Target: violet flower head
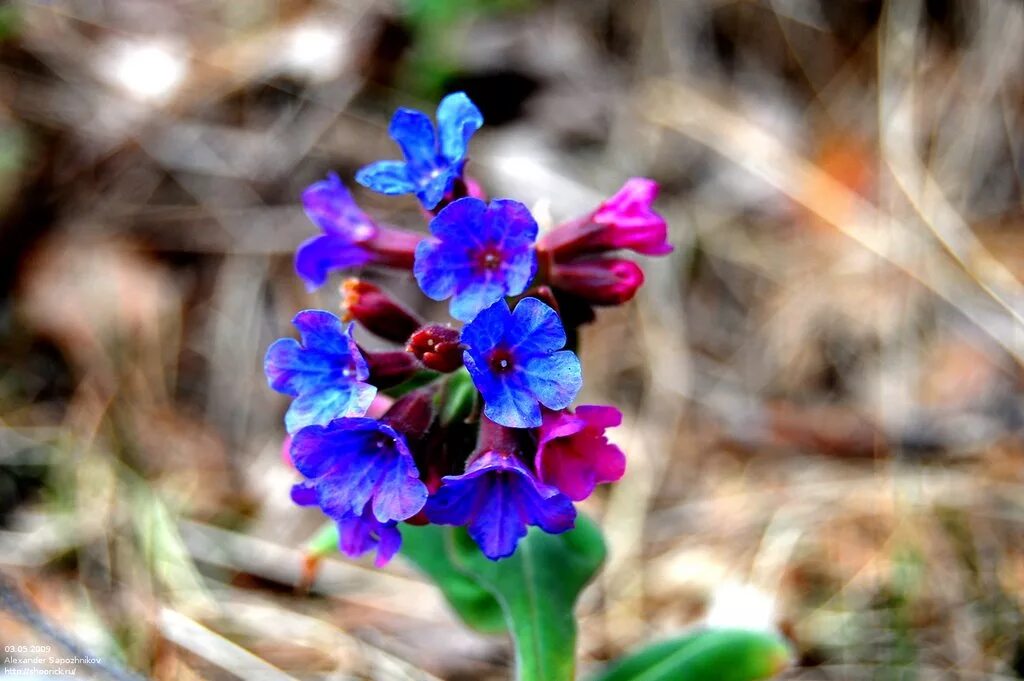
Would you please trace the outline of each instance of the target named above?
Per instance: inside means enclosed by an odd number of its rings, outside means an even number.
[[[374,564],[378,567],[385,566],[401,547],[402,538],[395,521],[380,522],[373,514],[368,504],[361,514],[346,514],[334,519],[339,535],[339,550],[350,558],[357,558],[374,549],[378,550]],[[293,487],[291,496],[295,504],[302,506],[318,506],[318,499],[315,487],[300,484]]]
[[[369,418],[341,418],[330,422],[327,426],[307,426],[293,435],[291,455],[295,468],[307,479],[293,487],[292,496],[297,503],[306,505],[315,498],[315,502],[325,514],[337,521],[353,515],[362,516],[370,508],[374,518],[381,523],[406,519],[417,513],[426,502],[427,488],[419,478],[419,472],[403,436],[384,422]]]
[[[464,363],[484,401],[483,414],[498,424],[512,428],[534,428],[542,425],[541,405],[554,410],[568,407],[582,387],[582,372],[579,358],[571,351],[562,349],[567,341],[564,327],[556,311],[536,298],[523,298],[512,313],[503,299],[482,312],[463,329],[461,340],[466,347]]]
[[[313,184],[304,191],[302,198],[303,206],[307,215],[320,229],[322,233],[306,241],[298,248],[295,258],[295,270],[311,290],[323,285],[330,271],[359,267],[373,260],[373,254],[361,245],[377,235],[377,226],[356,204],[351,195],[335,173],[330,173],[327,179]]]
[[[378,161],[360,169],[356,175],[357,182],[380,193],[394,195],[414,193],[427,211],[433,209],[452,188],[462,174],[468,143],[473,134],[483,125],[482,115],[465,93],[459,92],[444,97],[437,108],[437,131],[427,115],[419,111],[403,108],[397,110],[390,123],[389,135],[400,145],[405,161]]]
[[[352,324],[346,325],[332,313],[319,310],[304,310],[295,316],[293,323],[300,333],[301,342],[291,338],[283,338],[276,341],[268,348],[264,363],[264,370],[271,388],[278,392],[295,397],[284,418],[288,434],[310,425],[325,425],[335,418],[363,416],[376,395],[376,388],[366,382],[369,376],[368,367],[352,336]]]
[[[298,247],[295,257],[295,270],[311,291],[323,285],[331,272],[355,268],[371,264],[407,269],[411,269],[413,250],[424,235],[390,226],[376,223],[360,209],[345,186],[334,173],[330,173],[327,179],[313,184],[304,191],[302,199],[305,213],[320,229],[322,233],[309,239]]]
[[[455,201],[443,209],[430,223],[430,230],[434,238],[422,241],[416,248],[414,273],[421,288],[427,296],[435,300],[451,298],[450,311],[454,318],[469,322],[482,310],[505,296],[519,295],[526,289],[536,272],[537,260],[533,246],[539,228],[527,208],[521,203],[505,199],[497,199],[488,204],[479,199],[467,197]]]
[[[546,412],[540,431],[536,461],[536,467],[543,482],[554,487],[574,501],[580,501],[590,496],[596,485],[620,480],[625,471],[625,456],[621,449],[607,440],[604,430],[621,424],[622,414],[615,407],[587,405],[577,407],[575,412]]]
[[[602,203],[593,215],[593,222],[606,227],[601,240],[608,249],[628,249],[643,255],[665,255],[674,249],[667,242],[667,226],[664,218],[652,209],[652,205],[657,195],[658,185],[655,181],[645,178],[630,178],[617,193]]]
[[[430,522],[445,525],[466,525],[470,535],[489,559],[498,560],[513,554],[520,539],[526,535],[528,525],[534,525],[547,532],[555,534],[570,530],[574,525],[576,512],[570,500],[554,488],[541,483],[513,454],[499,451],[486,451],[476,458],[462,475],[444,477],[442,486],[428,501],[425,512]]]

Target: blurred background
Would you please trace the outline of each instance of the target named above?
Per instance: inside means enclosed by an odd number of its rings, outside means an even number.
[[[1024,677],[1024,285],[1024,4],[1016,0],[465,0],[41,0],[0,6],[0,642],[29,645],[73,639],[105,664],[80,667],[79,676],[111,679],[119,664],[155,679],[506,679],[510,645],[466,630],[447,610],[436,590],[400,559],[380,572],[366,563],[329,558],[312,589],[302,589],[304,543],[322,522],[318,512],[290,504],[292,473],[280,460],[284,398],[265,387],[262,354],[300,308],[338,309],[337,281],[309,295],[290,268],[295,246],[315,232],[297,203],[302,189],[334,169],[348,184],[358,166],[398,155],[385,130],[396,105],[431,111],[445,91],[465,90],[488,122],[472,142],[470,171],[492,194],[522,199],[545,225],[583,213],[637,174],[657,179],[675,253],[644,262],[648,282],[632,304],[603,311],[582,336],[586,402],[615,403],[626,415],[614,438],[628,452],[628,475],[584,504],[608,532],[610,560],[581,602],[580,669],[585,674],[630,648],[702,621],[783,630],[798,657],[785,679],[1011,679]],[[359,203],[379,219],[423,229],[414,198],[388,199],[357,188]],[[410,276],[391,273],[378,281],[407,301],[420,300]]]

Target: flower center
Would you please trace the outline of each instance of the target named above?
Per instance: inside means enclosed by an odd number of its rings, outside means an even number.
[[[492,352],[488,358],[489,365],[492,372],[500,374],[511,372],[514,368],[514,359],[510,351],[505,348],[497,348]]]
[[[502,264],[502,255],[500,250],[495,246],[488,246],[480,251],[477,255],[477,263],[479,268],[483,270],[496,270],[500,268]]]

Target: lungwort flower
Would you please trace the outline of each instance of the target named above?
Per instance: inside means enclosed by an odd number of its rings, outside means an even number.
[[[291,338],[278,339],[268,349],[264,363],[264,370],[271,388],[294,398],[285,416],[286,430],[293,434],[302,427],[315,424],[325,425],[334,418],[363,416],[376,395],[376,388],[366,382],[369,376],[369,369],[352,336],[352,323],[347,326],[331,313],[319,310],[305,310],[295,316],[293,323],[300,333],[301,342]]]
[[[540,431],[536,459],[536,467],[543,482],[556,488],[575,502],[588,498],[597,484],[616,482],[625,472],[625,456],[621,449],[607,440],[604,430],[620,425],[623,416],[617,408],[606,406],[585,405],[577,407],[575,411],[546,412]]]
[[[672,247],[667,241],[667,226],[665,220],[651,208],[658,191],[657,183],[647,178],[630,178],[616,194],[602,202],[594,211],[580,218],[560,224],[543,236],[538,247],[551,255],[556,262],[566,262],[578,256],[620,250],[630,250],[643,255],[664,255],[672,251]]]
[[[574,352],[562,350],[567,340],[561,320],[553,309],[536,298],[524,298],[511,312],[505,300],[501,300],[482,312],[463,329],[461,340],[467,348],[464,354],[465,365],[484,400],[483,414],[500,425],[515,428],[534,428],[542,425],[541,405],[553,410],[562,409],[570,405],[582,386],[581,364]]]
[[[525,205],[511,200],[497,199],[488,204],[476,198],[465,197],[446,206],[430,223],[430,230],[434,238],[422,241],[416,248],[414,273],[424,293],[433,300],[444,300],[451,297],[450,312],[457,320],[470,321],[480,311],[504,297],[522,294],[533,278],[537,265],[533,244],[539,228]]]
[[[377,554],[374,564],[378,567],[385,566],[401,547],[402,536],[395,521],[380,522],[373,514],[368,504],[361,514],[344,514],[334,519],[338,532],[338,546],[343,553],[352,558],[357,558],[375,549]],[[296,485],[292,491],[292,498],[295,503],[302,506],[315,506],[319,504],[315,487]]]
[[[481,426],[482,450],[468,465],[464,474],[444,477],[440,488],[428,501],[425,514],[431,523],[466,526],[470,535],[489,559],[497,560],[511,555],[530,524],[550,533],[560,533],[573,528],[576,514],[571,501],[556,489],[540,482],[516,455],[512,436],[495,424],[484,420]]]
[[[311,238],[299,246],[295,258],[295,270],[311,291],[319,287],[326,281],[330,272],[349,269],[371,264],[407,269],[411,267],[413,250],[422,237],[420,234],[376,223],[361,210],[336,174],[331,173],[327,179],[313,184],[304,192],[302,200],[306,214],[321,230],[321,234]]]
[[[448,95],[442,99],[437,110],[437,131],[427,115],[419,111],[403,108],[397,110],[390,123],[389,133],[402,150],[405,161],[378,161],[363,168],[356,175],[357,182],[373,190],[390,195],[414,193],[426,210],[432,210],[461,178],[469,140],[483,124],[482,116],[477,108],[463,92]]]
[[[336,520],[362,515],[368,507],[374,518],[381,523],[406,519],[417,513],[426,502],[427,488],[419,478],[419,472],[403,436],[387,423],[369,418],[341,418],[330,422],[327,426],[308,426],[295,433],[292,438],[291,457],[295,467],[306,479],[293,489],[293,499],[311,500],[315,494],[316,503],[326,515]]]

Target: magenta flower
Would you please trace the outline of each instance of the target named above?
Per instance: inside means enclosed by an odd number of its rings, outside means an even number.
[[[538,244],[538,249],[549,253],[556,262],[567,262],[579,256],[621,250],[631,250],[642,255],[663,255],[672,251],[672,246],[667,243],[667,226],[665,220],[651,208],[658,191],[657,182],[644,178],[630,178],[620,190],[587,216],[561,224],[543,236]]]
[[[622,415],[615,407],[586,405],[577,407],[574,414],[568,410],[559,412],[546,411],[540,431],[536,463],[542,482],[555,488],[574,501],[580,501],[589,497],[597,484],[616,482],[625,472],[625,455],[619,447],[608,442],[604,430],[621,425]]]

